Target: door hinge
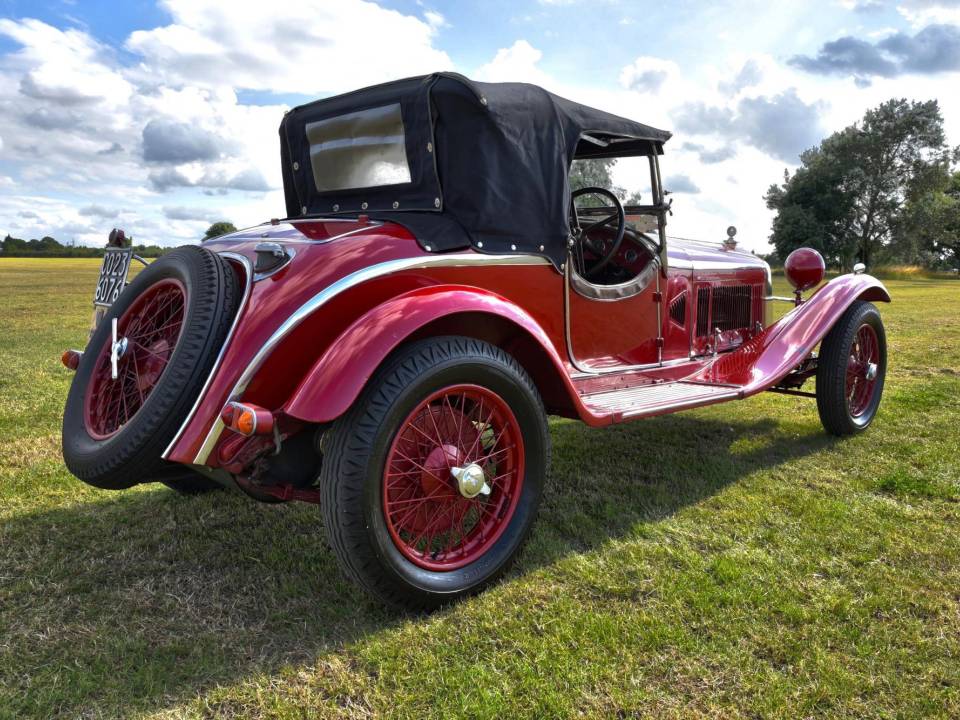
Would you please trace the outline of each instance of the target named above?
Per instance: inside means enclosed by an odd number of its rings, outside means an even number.
[[[659,337],[657,338],[656,339],[656,347],[659,348],[663,348],[665,343],[664,344],[664,339],[663,337]]]
[[[658,303],[662,302],[663,298],[663,294],[659,291],[655,291],[653,294],[653,301],[657,303]]]

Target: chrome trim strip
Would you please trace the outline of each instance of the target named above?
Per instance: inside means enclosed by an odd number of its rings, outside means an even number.
[[[623,283],[612,285],[598,285],[591,282],[578,273],[575,267],[571,269],[570,280],[574,290],[583,297],[602,302],[613,302],[632,297],[643,292],[653,279],[654,274],[659,275],[659,259],[656,255],[652,255],[651,260],[643,270],[631,279]]]
[[[699,396],[699,397],[656,409],[657,412],[669,410],[671,411],[689,408],[741,397],[743,390],[737,390],[725,393],[718,393],[708,396]],[[623,412],[622,418],[630,418],[642,415],[649,414],[642,410],[638,412]]]
[[[253,282],[253,267],[249,259],[242,255],[230,252],[220,252],[219,255],[235,260],[241,263],[244,269],[246,277],[246,288],[227,335],[221,347],[218,355],[196,400],[172,440],[161,455],[162,459],[167,459],[174,446],[178,442],[186,428],[193,418],[213,379],[224,357],[226,349],[232,338],[252,292]]]
[[[269,240],[285,243],[293,243],[319,245],[325,244],[351,235],[370,230],[372,228],[377,228],[382,227],[384,223],[371,220],[368,224],[343,233],[338,234],[322,240],[316,240],[305,238],[290,238],[274,236],[267,232],[254,237],[249,236],[234,238],[213,238],[205,242],[242,243]]]
[[[478,265],[551,265],[550,260],[534,255],[482,255],[471,252],[467,254],[435,255],[391,260],[364,268],[344,277],[328,286],[302,305],[283,322],[258,351],[232,389],[227,399],[228,402],[238,400],[265,360],[286,336],[308,317],[336,296],[360,284],[372,279],[404,270],[425,269],[431,267],[462,267]],[[204,464],[223,428],[223,423],[218,417],[193,461],[196,464]]]
[[[685,259],[680,259],[675,257],[671,259],[670,267],[673,269],[695,271],[728,270],[738,270],[746,268],[758,268],[763,266],[763,261],[752,263],[739,263],[732,260],[728,263],[716,261],[700,261],[696,262]]]

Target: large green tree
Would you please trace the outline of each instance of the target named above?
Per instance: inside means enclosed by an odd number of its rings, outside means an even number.
[[[832,263],[846,269],[857,259],[869,265],[881,259],[891,245],[908,201],[921,198],[943,185],[957,152],[947,145],[938,101],[912,102],[902,99],[892,99],[867,112],[861,121],[828,137],[817,147],[801,154],[801,167],[780,185],[771,186],[765,197],[768,207],[776,211],[771,240],[781,258],[796,247],[807,245],[822,250]]]
[[[899,258],[905,262],[936,268],[960,269],[960,170],[949,176],[942,187],[908,200],[894,234],[893,247]]]
[[[225,221],[220,221],[212,224],[207,230],[204,236],[204,240],[235,232],[238,230],[232,223]]]

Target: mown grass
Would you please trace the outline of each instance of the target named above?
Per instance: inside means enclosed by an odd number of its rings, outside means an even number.
[[[0,259],[0,717],[403,717],[958,717],[960,705],[960,284],[921,279],[889,282],[895,302],[882,308],[890,340],[890,375],[881,414],[869,433],[841,441],[822,433],[812,401],[773,395],[598,431],[555,419],[553,472],[537,529],[523,559],[506,580],[482,595],[424,618],[388,614],[339,578],[314,506],[264,506],[227,492],[189,499],[150,485],[116,494],[88,488],[67,474],[59,453],[59,419],[70,376],[59,364],[59,352],[84,341],[96,261]]]

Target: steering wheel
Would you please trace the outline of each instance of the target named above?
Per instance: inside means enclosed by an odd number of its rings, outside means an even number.
[[[581,249],[580,262],[584,277],[594,276],[614,258],[624,238],[626,227],[626,221],[623,207],[620,201],[614,193],[602,187],[586,187],[571,192],[571,225],[581,245],[585,245],[600,258],[588,269],[585,268]],[[575,200],[586,195],[600,195],[613,203],[615,211],[609,215],[582,227],[579,221]],[[616,236],[608,250],[603,240],[595,240],[588,235],[591,231],[608,224],[615,219],[617,220]]]

